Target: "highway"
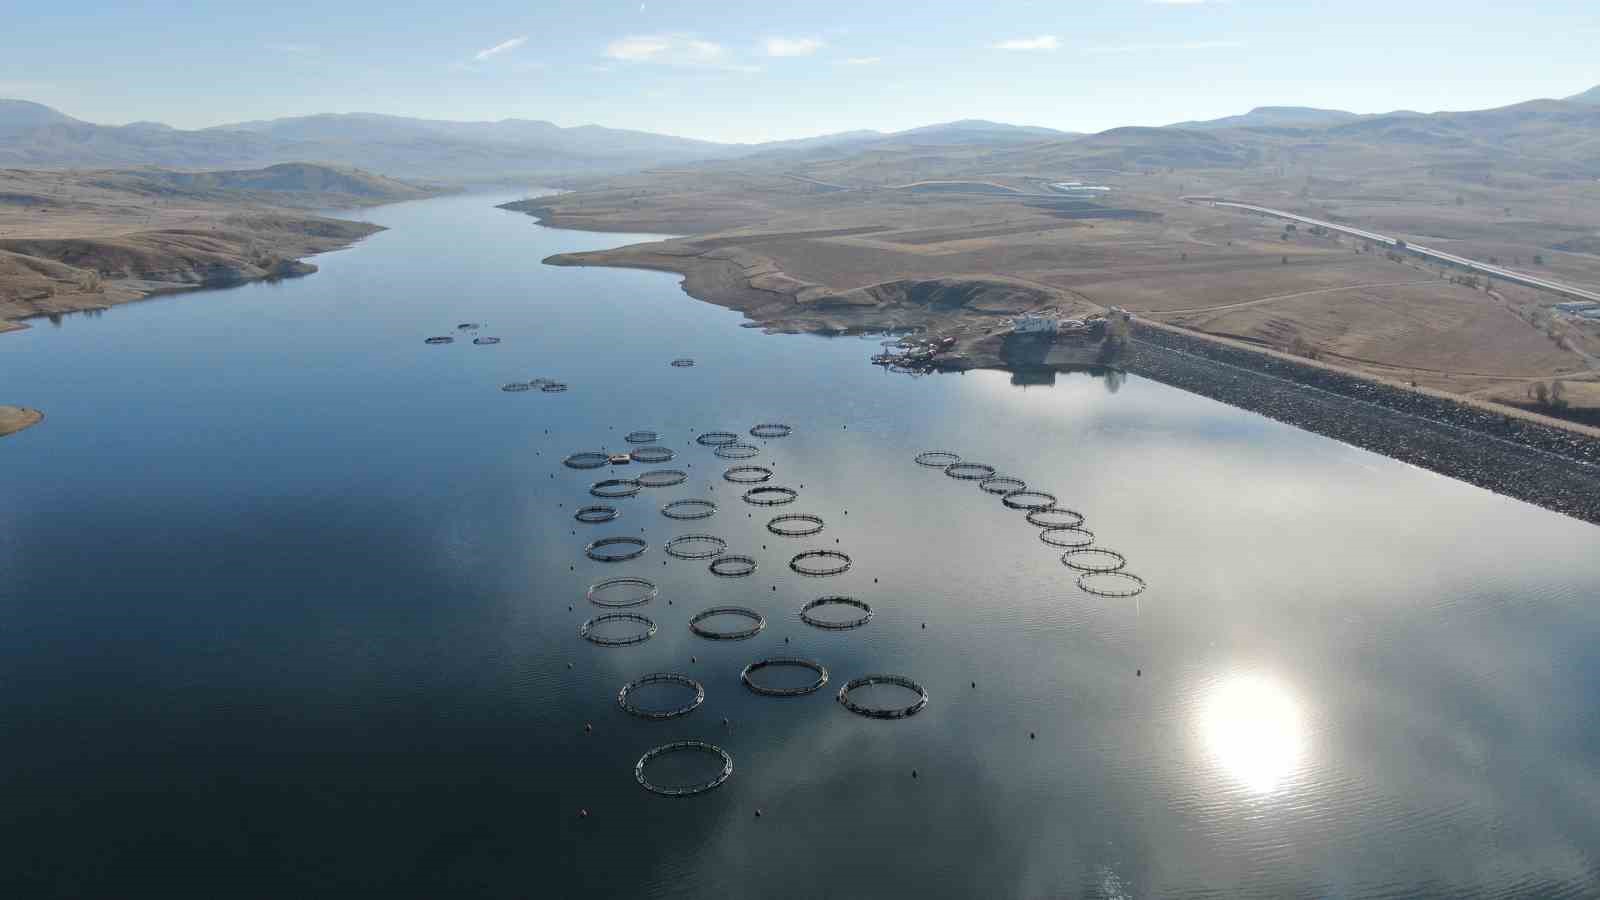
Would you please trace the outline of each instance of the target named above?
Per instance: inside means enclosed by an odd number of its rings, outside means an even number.
[[[1181,198],[1186,201],[1242,210],[1316,226],[1461,267],[1469,271],[1480,273],[1508,282],[1551,292],[1570,298],[1600,303],[1600,291],[1589,290],[1466,258],[1376,233],[1265,207],[1212,197],[1191,196]]]

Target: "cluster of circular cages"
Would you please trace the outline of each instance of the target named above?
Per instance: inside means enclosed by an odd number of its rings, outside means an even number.
[[[536,389],[546,393],[557,393],[566,391],[569,387],[566,383],[546,378],[536,378],[526,382],[511,382],[501,385],[501,390],[505,392],[526,392]]]
[[[1005,507],[1025,511],[1027,522],[1042,529],[1039,537],[1044,543],[1067,550],[1060,560],[1078,573],[1077,586],[1089,594],[1106,597],[1132,597],[1144,592],[1146,584],[1141,577],[1122,571],[1127,560],[1119,552],[1094,546],[1095,534],[1082,526],[1085,520],[1081,512],[1058,506],[1058,497],[1047,492],[1030,489],[1022,479],[996,473],[994,467],[978,463],[963,462],[959,454],[944,449],[918,453],[913,460],[920,466],[940,469],[951,478],[977,481],[984,492],[1000,496]]]

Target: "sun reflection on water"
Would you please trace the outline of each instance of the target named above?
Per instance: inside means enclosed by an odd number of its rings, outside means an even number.
[[[1300,767],[1306,750],[1307,739],[1304,714],[1300,700],[1286,684],[1270,674],[1251,671],[1226,676],[1210,686],[1199,705],[1199,732],[1210,761],[1253,793],[1267,793],[1279,788]]]

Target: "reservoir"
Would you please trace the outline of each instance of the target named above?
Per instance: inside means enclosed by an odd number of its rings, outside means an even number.
[[[0,336],[0,400],[44,410],[43,424],[0,441],[0,829],[6,896],[989,896],[1594,896],[1600,889],[1600,529],[1157,383],[1114,373],[896,375],[868,364],[880,338],[764,335],[732,311],[689,299],[665,273],[542,266],[544,256],[653,239],[547,229],[468,194],[361,212],[389,230],[319,259],[310,277],[150,300]],[[1019,509],[913,458],[943,449],[1051,494],[1148,586],[1132,598],[1091,595]],[[732,758],[727,782],[697,797],[662,797],[640,787],[633,768],[648,750],[675,741],[706,741]],[[658,628],[647,642],[603,647],[579,637],[580,625],[612,611],[585,600],[590,585],[620,575],[650,580],[657,597],[630,609]],[[888,721],[856,715],[835,700],[847,681],[883,672],[915,679],[929,699],[915,715]],[[654,721],[618,708],[623,685],[657,671],[689,675],[706,693],[692,713]],[[749,663],[800,656],[827,668],[827,685],[798,697],[757,694],[740,681]],[[752,575],[721,578],[663,545],[699,533],[754,561]],[[561,465],[572,452],[627,453],[632,431],[651,430],[675,458],[588,471]],[[748,640],[707,640],[689,620],[717,606],[753,609],[767,624]],[[813,628],[800,608],[826,595],[866,602],[873,618],[855,629]],[[754,506],[722,473],[736,464],[767,467],[794,502]],[[686,479],[612,501],[590,496],[590,482],[679,468]],[[699,783],[721,766],[710,754],[675,754],[650,765],[652,778]],[[846,553],[848,571],[818,578],[795,573],[789,560],[808,549]],[[643,539],[645,553],[619,563],[591,561],[585,545],[612,535]],[[903,687],[877,683],[850,692],[852,702],[890,707],[916,698]],[[696,436],[727,430],[759,453],[722,459]],[[765,526],[780,513],[821,518],[821,532],[783,537]],[[812,669],[774,667],[751,676],[789,689],[816,680]],[[695,497],[717,504],[709,518],[674,520],[660,506]],[[680,686],[660,682],[632,699],[665,708],[685,700]],[[607,523],[575,522],[576,510],[599,503],[619,510]],[[536,378],[567,384],[563,392],[500,390]],[[785,437],[751,437],[761,422],[793,426]],[[736,631],[750,622],[725,615],[705,624]]]

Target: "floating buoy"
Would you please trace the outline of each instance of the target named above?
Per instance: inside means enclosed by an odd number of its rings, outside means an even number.
[[[697,656],[692,656],[691,658],[691,662],[693,663],[697,663]]]
[[[1034,732],[1030,732],[1030,739],[1036,739],[1036,735]]]
[[[1137,671],[1136,669],[1136,677],[1142,677],[1142,669],[1138,669]]]
[[[912,777],[915,779],[919,777],[918,769],[913,769],[911,772]]]
[[[971,682],[971,687],[975,689],[976,685],[976,681],[972,681],[974,682]]]
[[[585,733],[592,733],[592,724],[586,723],[584,727]]]
[[[761,808],[757,808],[755,811],[755,817],[760,818],[763,814]]]
[[[584,808],[579,811],[580,818],[587,818],[589,814],[587,809]]]

